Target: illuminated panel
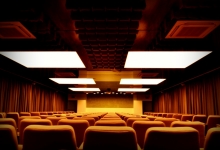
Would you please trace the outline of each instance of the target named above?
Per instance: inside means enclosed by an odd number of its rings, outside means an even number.
[[[75,91],[86,91],[84,92],[93,91],[100,91],[100,89],[98,88],[69,88],[70,90]]]
[[[89,78],[48,78],[51,80],[59,84],[96,84],[94,80],[95,79]]]
[[[185,68],[199,60],[207,55],[211,53],[211,51],[130,51],[127,56],[124,68]]]
[[[120,84],[129,84],[144,85],[156,85],[160,83],[166,79],[121,79],[120,82]]]
[[[27,51],[17,51],[11,52],[13,51],[8,52],[4,51],[5,52],[0,52],[0,54],[28,68],[85,68],[84,64],[83,63],[77,53],[73,51],[69,51],[57,52],[59,51],[54,52],[50,51],[42,51],[38,52],[34,51],[33,52]]]

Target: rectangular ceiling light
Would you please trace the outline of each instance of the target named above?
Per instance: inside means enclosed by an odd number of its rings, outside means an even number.
[[[212,52],[213,51],[130,51],[127,56],[124,68],[185,68],[199,60]]]
[[[69,88],[70,90],[75,91],[81,91],[85,92],[92,91],[100,91],[100,89],[98,88]]]
[[[94,80],[95,79],[89,78],[48,78],[51,80],[59,84],[96,84]]]
[[[119,87],[118,92],[145,92],[150,89],[148,88],[120,88]]]
[[[34,52],[28,51],[9,51],[11,52],[6,51],[2,51],[0,54],[28,68],[85,68],[84,64],[83,63],[78,55],[75,51],[57,51],[53,52],[49,51],[32,51]]]
[[[120,84],[124,84],[129,85],[127,84],[140,85],[156,85],[160,83],[166,79],[121,79],[120,82]]]

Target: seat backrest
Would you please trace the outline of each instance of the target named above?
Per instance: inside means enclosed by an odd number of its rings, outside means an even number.
[[[53,115],[40,115],[41,119],[46,119],[48,117],[57,117]]]
[[[166,118],[167,117],[167,113],[164,113],[163,112],[162,117]]]
[[[218,123],[219,125],[220,123],[220,115],[209,115],[207,121],[206,126],[207,124],[207,131],[211,128],[216,127]]]
[[[123,120],[119,117],[104,117],[99,120]]]
[[[146,117],[151,121],[153,121],[157,118],[156,117],[150,116]]]
[[[207,116],[205,115],[194,115],[192,121],[199,121],[205,123],[206,123],[207,119]]]
[[[17,126],[18,124],[18,120],[19,116],[18,112],[9,112],[6,114],[6,118],[13,118],[15,121]]]
[[[40,116],[40,112],[31,112],[31,116]]]
[[[86,118],[94,118],[95,120],[95,122],[99,120],[100,119],[99,116],[91,115],[87,115]]]
[[[182,114],[173,114],[173,117],[171,118],[175,118],[181,120],[182,116]]]
[[[127,122],[128,118],[142,118],[140,117],[136,117],[135,115],[132,115],[124,117],[124,121]]]
[[[20,118],[19,116],[18,125],[18,131],[20,131],[20,124],[21,120],[26,119],[41,119],[41,117],[39,116],[21,116]]]
[[[4,112],[0,112],[0,118],[6,118],[6,113]]]
[[[16,128],[15,130],[14,126],[7,124],[0,124],[0,149],[5,150],[18,150],[18,144],[17,137]]]
[[[77,120],[87,120],[88,121],[90,126],[94,126],[95,122],[95,119],[94,118],[86,117],[75,117],[72,119]]]
[[[157,118],[153,121],[162,121],[165,125],[166,127],[170,127],[171,123],[175,121],[179,121],[179,119],[173,118]]]
[[[63,149],[68,150],[77,150],[76,140],[75,135],[74,129],[71,126],[67,125],[48,126],[40,125],[31,125],[27,127],[26,127],[24,131],[24,135],[23,150],[59,150]]]
[[[95,122],[95,126],[126,126],[126,122],[123,120],[100,120]]]
[[[28,112],[21,112],[19,113],[21,118],[21,116],[30,116],[32,115]]]
[[[48,115],[53,115],[53,112],[47,112]]]
[[[63,120],[59,120],[58,125],[69,125],[73,127],[74,128],[76,139],[77,145],[79,148],[82,143],[84,138],[85,129],[86,130],[89,126],[89,122],[86,120],[75,120],[65,119],[61,119]]]
[[[23,133],[25,128],[30,125],[47,125],[51,126],[52,124],[53,123],[49,120],[45,119],[23,119],[22,121],[21,119],[20,125],[20,129],[19,131],[20,135],[20,139],[19,143],[22,144],[23,144]]]
[[[14,126],[14,127],[17,131],[17,125],[14,119],[12,118],[0,118],[0,124],[6,124]]]
[[[216,128],[210,128],[207,133],[206,136],[204,147],[204,150],[219,150],[220,148],[220,128],[218,127],[214,127]]]
[[[181,118],[181,121],[188,121],[186,120],[191,121],[192,121],[192,119],[194,115],[190,114],[183,114]]]
[[[143,148],[145,133],[148,128],[153,127],[165,127],[165,124],[163,122],[159,121],[134,121],[134,124],[133,122],[132,128],[136,131],[137,139],[138,143],[141,148]]]
[[[54,117],[47,117],[46,119],[50,120],[52,123],[52,125],[57,125],[58,121],[62,119],[66,119],[66,117],[58,117],[52,116]]]
[[[126,124],[128,125],[126,126],[132,127],[133,122],[136,121],[151,121],[147,118],[128,118]]]
[[[48,115],[48,113],[46,112],[40,112],[40,115]]]
[[[173,116],[173,114],[172,113],[168,113],[166,117],[167,118],[172,118]]]
[[[203,148],[205,139],[205,124],[201,122],[192,122],[178,121],[174,121],[171,125],[171,127],[191,127],[195,129],[199,132],[199,136],[200,148]]]
[[[199,134],[197,130],[193,128],[189,127],[172,127],[174,128],[166,127],[153,127],[148,129],[147,130],[145,135],[144,144],[144,150],[199,150]]]
[[[117,127],[111,126],[113,127],[105,126],[91,126],[86,129],[85,134],[83,146],[83,150],[111,150],[115,149],[126,150],[137,150],[138,148],[136,137],[136,134],[133,128],[129,127]]]

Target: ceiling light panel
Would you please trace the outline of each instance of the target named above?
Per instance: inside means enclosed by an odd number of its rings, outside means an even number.
[[[149,88],[120,88],[119,87],[118,92],[145,92],[149,90]]]
[[[156,85],[160,83],[166,79],[121,79],[120,82],[120,84],[126,84],[127,85],[131,84],[136,85]]]
[[[153,51],[130,51],[132,52],[128,52],[124,68],[185,68],[199,60],[207,55],[211,53],[211,51],[166,51],[157,51],[151,52]]]
[[[100,91],[100,89],[98,88],[69,88],[70,90],[75,91],[81,91],[85,92],[94,91]]]
[[[95,79],[89,78],[48,78],[51,80],[59,84],[96,84],[94,80]]]
[[[46,51],[42,51],[38,52],[34,51],[33,52],[27,51],[13,51],[8,52],[4,51],[6,52],[0,52],[3,56],[7,57],[12,60],[28,68],[85,68],[84,64],[83,63],[77,53],[73,51],[65,51],[61,52],[55,51],[57,52]]]

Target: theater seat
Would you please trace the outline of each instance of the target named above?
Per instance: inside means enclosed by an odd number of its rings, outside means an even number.
[[[17,131],[17,125],[14,119],[12,118],[0,118],[0,124],[6,124],[14,126],[14,127]]]
[[[137,143],[136,134],[133,128],[129,127],[124,127],[96,126],[91,126],[86,129],[85,134],[84,141],[80,148],[80,149],[87,150],[141,150]]]
[[[28,112],[21,112],[19,113],[21,118],[21,116],[30,116],[32,115]]]
[[[26,119],[41,119],[40,116],[21,116],[20,118],[19,116],[18,125],[18,132],[20,129],[20,124],[21,120]]]
[[[126,126],[126,125],[125,121],[121,120],[100,120],[95,122],[95,126]]]
[[[24,131],[24,135],[23,150],[77,150],[76,140],[75,135],[74,129],[71,126],[67,125],[46,126],[42,125],[31,125],[27,127],[26,127]]]
[[[75,120],[65,119],[61,119],[63,120],[59,120],[58,125],[68,125],[72,126],[75,132],[76,140],[78,148],[81,144],[82,144],[84,136],[85,131],[89,126],[89,122],[86,120]]]
[[[128,118],[126,124],[128,125],[126,126],[132,127],[133,122],[136,121],[151,121],[147,118]]]
[[[206,123],[207,119],[207,116],[205,115],[194,115],[192,121],[199,121],[205,123]]]
[[[214,127],[216,128],[210,128],[207,133],[206,136],[204,147],[204,150],[220,150],[220,128],[218,127]]]
[[[134,121],[134,124],[133,122],[132,128],[136,131],[137,139],[138,143],[141,148],[143,148],[145,133],[148,128],[153,127],[165,127],[165,124],[163,122],[159,121]]]
[[[148,129],[147,130],[145,135],[144,146],[143,150],[199,150],[199,134],[197,130],[193,128],[189,127],[172,127],[174,128],[168,127],[153,127]]]
[[[190,122],[180,121],[176,121],[172,123],[171,126],[172,127],[191,127],[197,130],[199,133],[200,148],[202,148],[204,146],[205,134],[205,124],[201,122]]]
[[[206,130],[207,131],[211,128],[216,127],[218,123],[219,125],[220,123],[220,115],[209,115],[207,120],[206,127],[207,127]]]
[[[57,125],[58,121],[62,119],[66,119],[66,117],[57,117],[53,116],[55,117],[47,117],[46,119],[50,120],[52,123],[52,125]]]
[[[49,120],[45,119],[23,119],[22,121],[21,119],[20,126],[20,131],[19,129],[20,137],[20,142],[19,140],[20,144],[23,144],[23,132],[26,127],[30,125],[47,125],[51,126],[52,124],[53,123]]]
[[[77,120],[87,120],[89,122],[90,126],[94,126],[95,122],[95,119],[93,118],[87,117],[89,118],[85,117],[76,117],[72,119]]]
[[[31,112],[31,116],[40,116],[40,112]]]
[[[22,145],[18,145],[17,137],[16,128],[15,130],[14,126],[6,124],[0,124],[0,149],[3,150],[22,150]]]
[[[175,121],[179,121],[179,119],[173,118],[156,118],[155,121],[162,121],[165,125],[166,127],[170,127],[171,123]]]
[[[6,118],[13,118],[15,121],[17,126],[18,124],[18,120],[19,116],[18,112],[9,112],[6,114]],[[17,130],[17,129],[16,128],[16,130]]]
[[[181,121],[192,121],[192,119],[194,115],[192,114],[183,114],[181,118]]]

